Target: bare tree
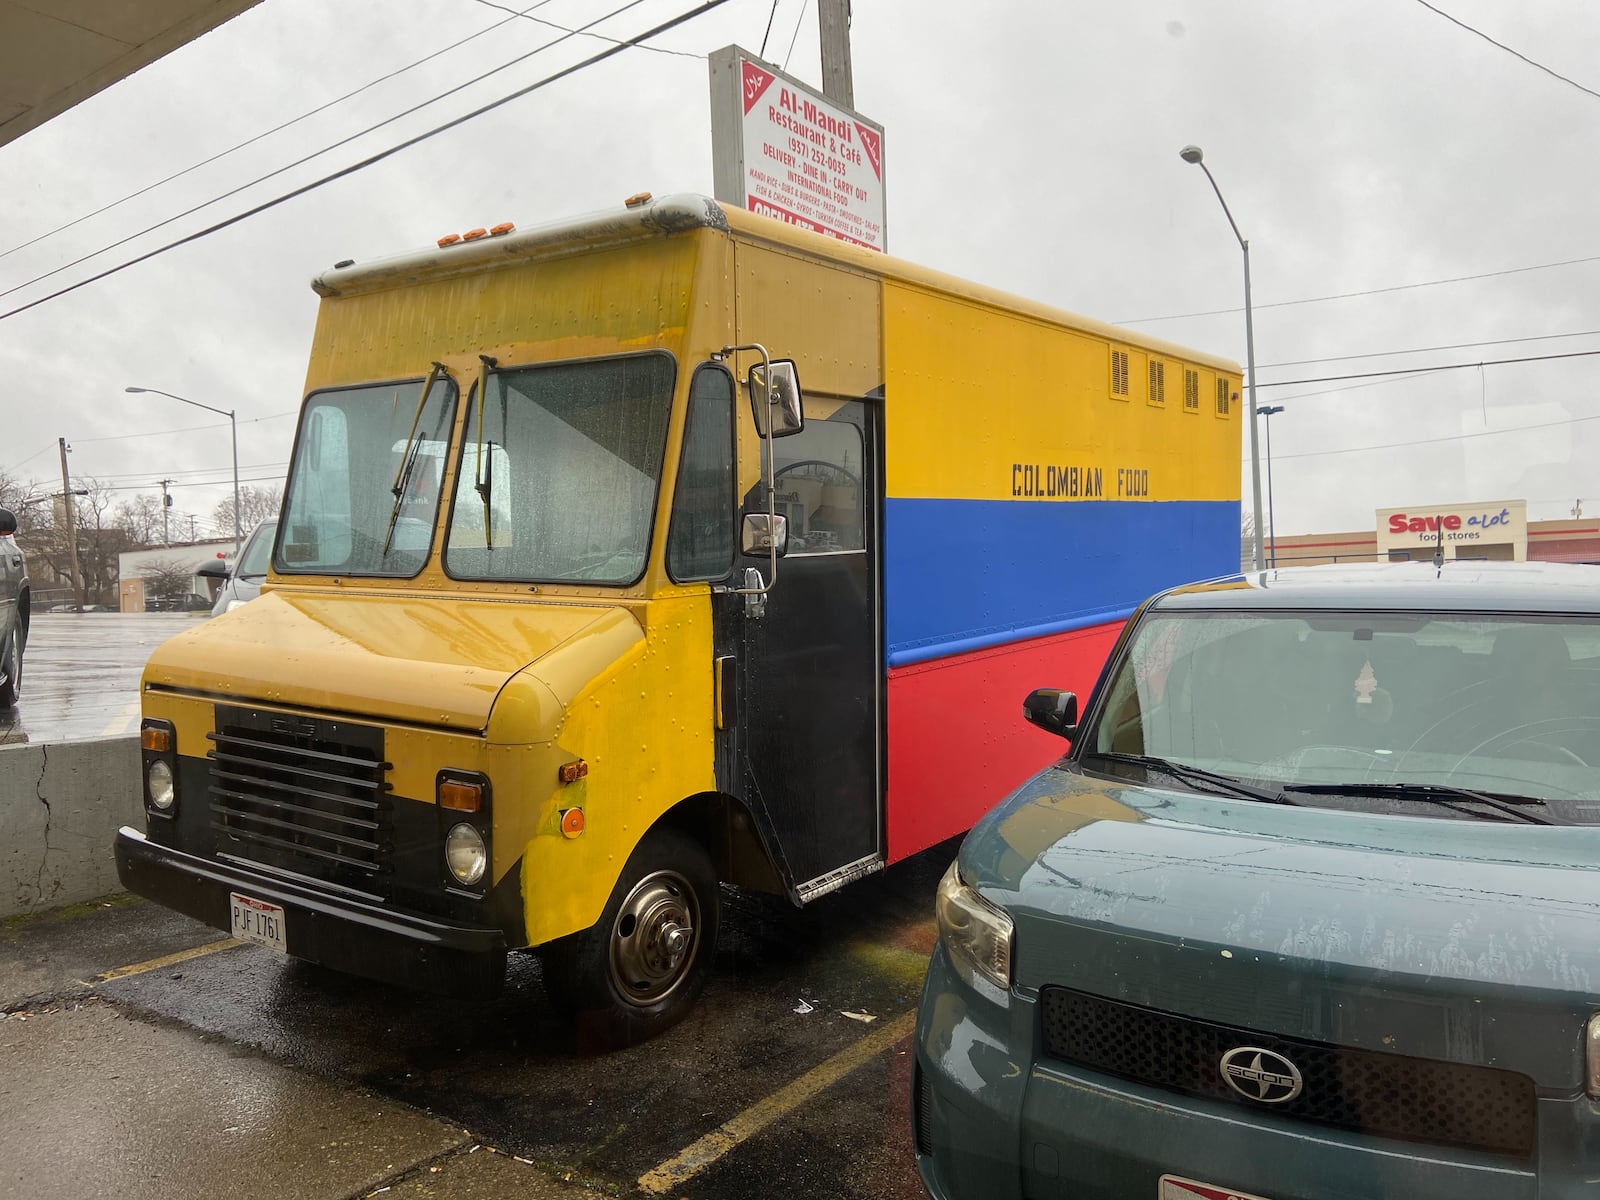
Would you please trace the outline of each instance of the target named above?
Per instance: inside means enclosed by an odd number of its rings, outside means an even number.
[[[119,503],[113,513],[113,524],[124,532],[132,543],[139,545],[151,545],[159,541],[163,520],[163,507],[159,498],[149,494],[141,494],[133,499]]]
[[[240,488],[241,532],[245,537],[264,519],[277,516],[282,502],[282,492],[278,486],[258,488],[246,485]],[[231,536],[234,530],[234,502],[231,494],[218,504],[214,510],[213,519],[219,536]]]
[[[193,590],[192,583],[195,572],[191,566],[169,559],[158,559],[141,565],[140,572],[146,582],[147,604],[149,599],[169,602],[175,605]]]

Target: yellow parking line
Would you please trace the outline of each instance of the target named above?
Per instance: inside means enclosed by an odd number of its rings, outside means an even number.
[[[913,1011],[879,1028],[767,1097],[759,1101],[638,1179],[638,1186],[647,1193],[660,1195],[677,1187],[721,1158],[729,1151],[783,1117],[827,1087],[857,1069],[913,1031],[917,1015]]]
[[[91,982],[97,984],[126,978],[161,969],[186,961],[246,944],[231,938],[227,938],[136,964],[113,969],[95,977]]]
[[[119,736],[136,731],[141,711],[141,701],[137,697],[121,709],[108,723],[100,735],[106,737]]]

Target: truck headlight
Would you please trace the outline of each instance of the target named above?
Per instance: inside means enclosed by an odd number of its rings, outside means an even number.
[[[940,881],[936,894],[936,916],[940,935],[958,972],[974,984],[977,976],[1005,992],[1010,987],[1013,923],[1007,914],[990,904],[961,880],[957,864],[953,863]]]
[[[473,825],[463,822],[452,826],[445,839],[445,857],[447,866],[451,874],[457,881],[466,886],[475,886],[483,877],[487,868],[487,847],[481,834]]]
[[[1588,1095],[1593,1099],[1600,1100],[1600,1012],[1591,1017],[1588,1023],[1586,1040],[1587,1046],[1587,1069],[1586,1078]]]
[[[173,771],[165,759],[152,759],[146,769],[146,782],[149,799],[153,807],[164,812],[171,809],[175,800],[175,787]]]

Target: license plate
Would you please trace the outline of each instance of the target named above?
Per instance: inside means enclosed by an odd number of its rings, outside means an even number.
[[[1159,1181],[1158,1200],[1269,1200],[1258,1195],[1164,1174]]]
[[[232,936],[240,940],[260,945],[281,954],[286,954],[286,934],[285,909],[281,906],[265,902],[237,893],[230,893]]]

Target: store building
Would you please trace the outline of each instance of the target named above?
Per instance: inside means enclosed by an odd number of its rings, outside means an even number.
[[[1378,509],[1372,529],[1287,536],[1266,540],[1268,564],[1291,566],[1344,562],[1432,560],[1442,547],[1446,560],[1545,561],[1600,564],[1600,519],[1586,518],[1528,522],[1525,501],[1514,500]]]

